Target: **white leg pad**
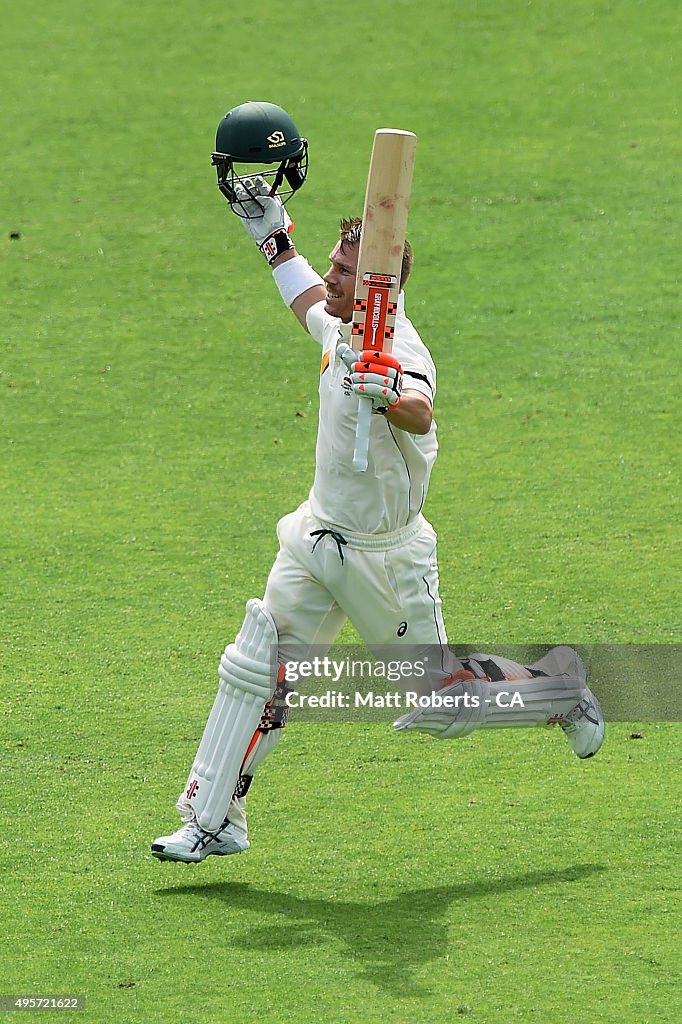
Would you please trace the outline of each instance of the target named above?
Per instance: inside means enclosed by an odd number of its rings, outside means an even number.
[[[433,695],[429,706],[412,712],[394,722],[394,728],[420,731],[444,739],[464,737],[477,728],[524,727],[547,723],[553,717],[569,711],[586,695],[586,673],[578,655],[570,647],[554,648],[540,661],[529,668],[504,658],[483,654],[475,654],[466,659],[466,665],[477,677],[460,679],[447,685]],[[447,707],[443,698],[459,698],[456,707]],[[492,679],[485,675],[486,669],[498,678]],[[544,673],[540,676],[531,670]]]
[[[522,727],[545,724],[552,718],[570,711],[587,694],[586,670],[577,652],[567,646],[560,646],[552,649],[541,659],[528,668],[498,657],[489,658],[499,666],[506,676],[505,681],[490,681],[489,686],[489,705],[483,727],[489,728],[512,727]],[[470,663],[473,668],[476,658],[485,659],[486,655],[472,655]],[[533,670],[545,673],[544,675],[534,675]]]
[[[257,730],[253,741],[240,769],[240,779],[244,777],[252,777],[265,759],[273,750],[281,738],[283,728],[278,728],[267,731]],[[245,793],[240,795],[235,791],[226,813],[227,819],[247,831],[246,798]]]
[[[510,681],[505,683],[490,683],[486,716],[482,728],[523,727],[546,724],[554,716],[562,715],[572,709],[586,695],[585,681],[576,676],[562,675]]]
[[[274,749],[281,738],[283,730],[280,728],[258,733],[257,741],[252,747],[242,766],[242,773],[246,775],[253,776],[258,768]]]
[[[247,603],[244,623],[234,642],[226,648],[219,666],[219,690],[207,722],[186,787],[177,804],[182,817],[194,816],[201,827],[210,832],[218,831],[224,820],[239,776],[246,751],[276,684],[277,664],[277,633],[274,621],[261,601],[254,599]]]

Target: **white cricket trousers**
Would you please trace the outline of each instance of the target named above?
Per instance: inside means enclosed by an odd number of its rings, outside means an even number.
[[[280,549],[267,580],[264,603],[277,625],[279,662],[302,660],[311,647],[322,657],[332,645],[347,618],[371,650],[377,657],[395,645],[437,646],[445,652],[447,643],[439,596],[435,530],[422,516],[402,530],[382,535],[359,535],[338,531],[332,526],[316,520],[305,501],[298,509],[282,518],[276,526]],[[255,735],[242,771],[246,777],[252,776],[265,758],[270,755],[281,738],[282,728]],[[246,830],[246,796],[234,794],[228,812],[228,819]],[[443,663],[437,670],[440,677],[437,689],[453,670]]]
[[[301,645],[330,648],[347,618],[370,648],[406,644],[416,647],[447,644],[439,594],[435,531],[422,516],[401,530],[381,535],[360,535],[337,530],[329,524],[320,522],[311,514],[308,502],[304,502],[298,509],[282,518],[277,527],[280,549],[267,581],[264,602],[275,621],[278,633],[280,661],[301,657]]]

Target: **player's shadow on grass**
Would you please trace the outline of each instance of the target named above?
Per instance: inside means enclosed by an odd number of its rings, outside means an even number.
[[[443,958],[454,942],[462,962],[449,965],[459,973],[465,973],[472,953],[466,934],[461,937],[461,944],[449,933],[448,910],[453,903],[506,894],[518,890],[580,882],[607,869],[600,865],[585,864],[557,870],[538,870],[515,876],[421,889],[402,893],[390,900],[358,901],[302,897],[272,889],[229,881],[177,886],[157,891],[162,896],[190,896],[225,902],[227,908],[252,911],[261,919],[270,916],[277,920],[240,930],[227,922],[231,945],[240,950],[290,949],[294,947],[318,946],[326,940],[343,942],[349,959],[362,966],[362,977],[397,996],[425,996],[431,993],[412,976],[426,965]]]

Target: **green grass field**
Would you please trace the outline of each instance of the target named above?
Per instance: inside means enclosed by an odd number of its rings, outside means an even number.
[[[347,4],[333,11],[296,0],[264,11],[218,5],[47,2],[29,11],[21,4],[4,11],[0,79],[2,102],[0,427],[2,876],[0,994],[82,994],[89,1022],[412,1022],[671,1024],[681,1016],[679,934],[680,724],[614,722],[599,758],[582,764],[555,731],[488,732],[451,745],[393,733],[386,724],[293,724],[251,790],[251,852],[191,869],[151,860],[150,839],[174,826],[174,806],[215,692],[217,658],[242,621],[244,601],[261,593],[276,546],[274,523],[307,494],[313,466],[318,358],[279,300],[265,266],[217,193],[209,157],[224,110],[246,99],[271,99],[288,109],[311,144],[310,180],[291,206],[299,249],[322,271],[340,217],[361,209],[373,130],[382,124],[415,130],[420,137],[409,231],[417,256],[407,308],[437,360],[440,455],[426,509],[440,536],[441,587],[451,642],[466,644],[680,644],[679,67],[680,6],[672,0],[521,0]]]

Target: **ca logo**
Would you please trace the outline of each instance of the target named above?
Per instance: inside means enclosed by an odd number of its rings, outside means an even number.
[[[269,144],[269,148],[278,148],[284,145],[286,141],[284,133],[281,130],[277,130],[267,137],[267,140]]]

